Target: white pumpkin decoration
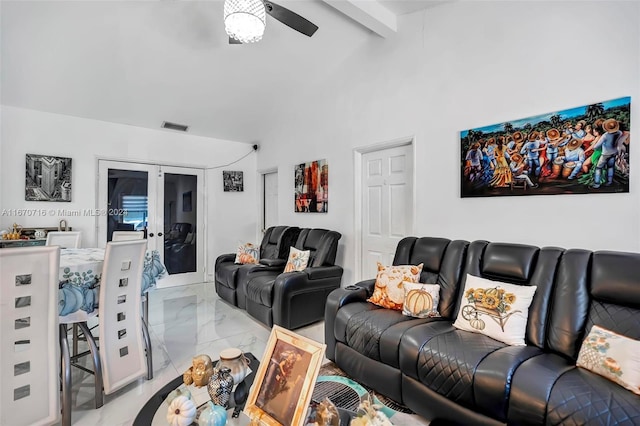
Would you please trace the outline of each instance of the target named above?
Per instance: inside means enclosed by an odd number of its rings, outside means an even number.
[[[180,387],[169,393],[165,401],[169,406],[171,403],[176,397],[181,396],[185,396],[189,399],[191,399],[191,392],[185,387]]]
[[[167,413],[167,420],[170,426],[189,426],[195,420],[196,414],[196,407],[193,401],[185,396],[178,396],[170,403]]]

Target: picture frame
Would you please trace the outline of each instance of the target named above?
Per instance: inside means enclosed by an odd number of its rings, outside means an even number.
[[[306,414],[326,348],[325,344],[319,343],[274,324],[266,348],[255,377],[254,383],[249,393],[244,411],[253,423],[269,426],[300,426],[304,424]]]
[[[296,164],[294,168],[294,212],[299,213],[328,213],[328,181],[329,171],[327,159],[322,159],[305,163]]]
[[[185,212],[191,212],[192,210],[192,191],[188,191],[183,193],[183,206],[182,211]]]
[[[244,192],[243,177],[243,171],[223,171],[223,188],[224,192]]]
[[[460,132],[460,181],[462,198],[471,197],[624,193],[630,192],[630,150],[631,98],[627,96],[566,109],[471,129]]]
[[[37,154],[25,154],[25,201],[71,202],[72,182],[72,158]]]

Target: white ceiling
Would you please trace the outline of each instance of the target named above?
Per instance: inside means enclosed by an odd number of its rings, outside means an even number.
[[[335,69],[361,45],[377,35],[342,14],[320,0],[281,0],[277,2],[305,17],[320,27],[312,38],[305,37],[268,16],[264,40],[253,45],[229,45],[222,20],[223,1],[5,1],[1,1],[1,104],[158,129],[164,120],[190,125],[189,133],[217,138],[256,143],[277,117],[279,108],[291,102],[310,102],[297,96]],[[382,5],[398,16],[443,3],[429,0],[400,1],[380,0]]]

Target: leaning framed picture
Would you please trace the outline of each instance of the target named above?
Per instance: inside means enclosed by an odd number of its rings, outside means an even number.
[[[304,424],[305,414],[309,405],[326,346],[278,326],[274,325],[269,338],[265,352],[263,356],[245,406],[244,412],[254,423],[271,426],[295,426]]]

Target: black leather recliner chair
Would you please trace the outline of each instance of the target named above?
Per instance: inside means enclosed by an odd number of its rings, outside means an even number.
[[[236,253],[223,254],[216,259],[215,268],[215,285],[216,293],[223,299],[237,307],[245,309],[245,288],[247,274],[254,269],[269,270],[280,272],[284,269],[290,248],[296,240],[300,232],[300,227],[276,226],[266,230],[260,246],[260,265],[250,264],[234,264]]]
[[[246,310],[253,317],[270,327],[274,324],[290,329],[295,329],[323,319],[326,299],[329,293],[340,286],[343,268],[334,264],[335,260],[340,233],[323,229],[307,229],[300,231],[295,247],[300,250],[307,250],[311,252],[307,268],[302,271],[284,273],[277,271],[256,268],[248,273],[246,288]]]

